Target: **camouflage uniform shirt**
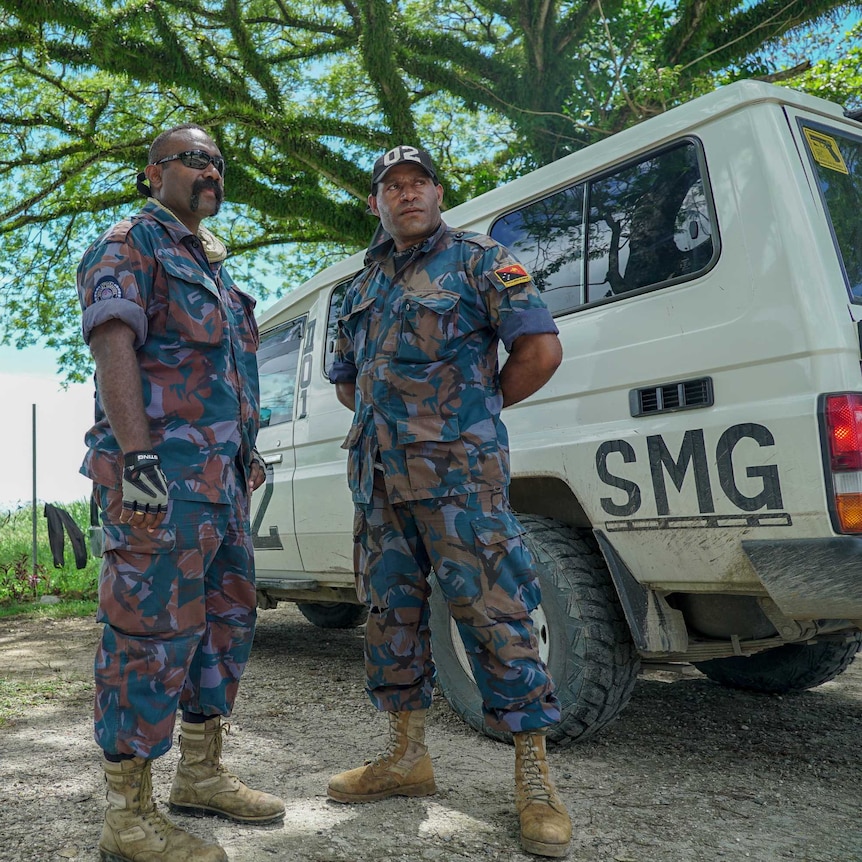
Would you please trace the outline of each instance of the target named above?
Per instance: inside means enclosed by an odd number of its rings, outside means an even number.
[[[375,466],[383,471],[388,498],[392,503],[460,495],[509,485],[508,435],[500,416],[503,399],[499,384],[498,345],[501,340],[508,351],[518,336],[559,331],[527,272],[506,249],[484,234],[452,230],[443,223],[421,246],[396,254],[393,241],[383,232],[383,241],[369,248],[365,268],[350,286],[343,305],[331,382],[356,382],[357,390],[355,417],[344,445],[349,451],[348,480],[355,503],[370,502]]]
[[[85,343],[95,327],[111,319],[120,319],[134,331],[145,407],[153,448],[160,455],[171,498],[229,504],[236,497],[237,484],[246,482],[258,428],[259,392],[256,356],[258,333],[253,314],[254,299],[239,291],[218,260],[225,253],[206,255],[205,246],[221,245],[204,227],[196,236],[155,200],[150,199],[141,212],[113,226],[86,251],[78,270],[78,294],[83,311],[82,326]],[[120,488],[124,458],[100,402],[97,382],[95,426],[85,435],[88,451],[80,471],[104,487]]]

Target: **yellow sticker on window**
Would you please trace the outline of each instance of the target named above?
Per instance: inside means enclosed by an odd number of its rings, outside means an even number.
[[[803,131],[808,142],[812,154],[816,162],[823,167],[845,174],[849,174],[848,170],[836,141],[832,136],[804,127]]]

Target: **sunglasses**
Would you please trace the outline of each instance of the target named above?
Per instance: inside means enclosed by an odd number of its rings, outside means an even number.
[[[202,150],[190,150],[161,158],[152,164],[156,165],[173,160],[179,160],[187,167],[198,170],[204,170],[211,162],[220,175],[224,176],[226,166],[224,158],[220,156],[213,156]]]

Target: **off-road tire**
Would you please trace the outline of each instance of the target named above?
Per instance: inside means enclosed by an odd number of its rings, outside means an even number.
[[[743,689],[766,693],[782,694],[801,691],[818,686],[833,679],[849,667],[862,644],[862,634],[858,634],[849,642],[828,640],[812,644],[789,644],[757,653],[749,657],[737,656],[692,663],[711,680],[731,688]]]
[[[584,740],[612,721],[628,702],[637,677],[640,661],[608,570],[590,531],[575,531],[554,519],[520,514],[519,519],[527,531],[526,541],[535,560],[542,593],[541,611],[546,625],[536,635],[547,644],[547,663],[556,687],[561,709],[561,722],[550,729],[547,737],[558,744]],[[440,688],[453,710],[471,727],[495,739],[511,742],[511,736],[485,726],[478,688],[459,660],[451,620],[441,591],[433,588],[431,597],[432,617],[432,646]]]
[[[322,603],[305,602],[296,604],[300,612],[308,621],[321,628],[330,629],[340,629],[355,628],[364,624],[368,615],[367,607],[363,605],[345,602]]]

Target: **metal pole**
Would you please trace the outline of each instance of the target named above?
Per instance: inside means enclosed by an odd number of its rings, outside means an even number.
[[[36,405],[35,402],[32,406],[32,556],[33,576],[36,577],[37,557],[37,517],[36,508],[37,496],[36,473]]]

